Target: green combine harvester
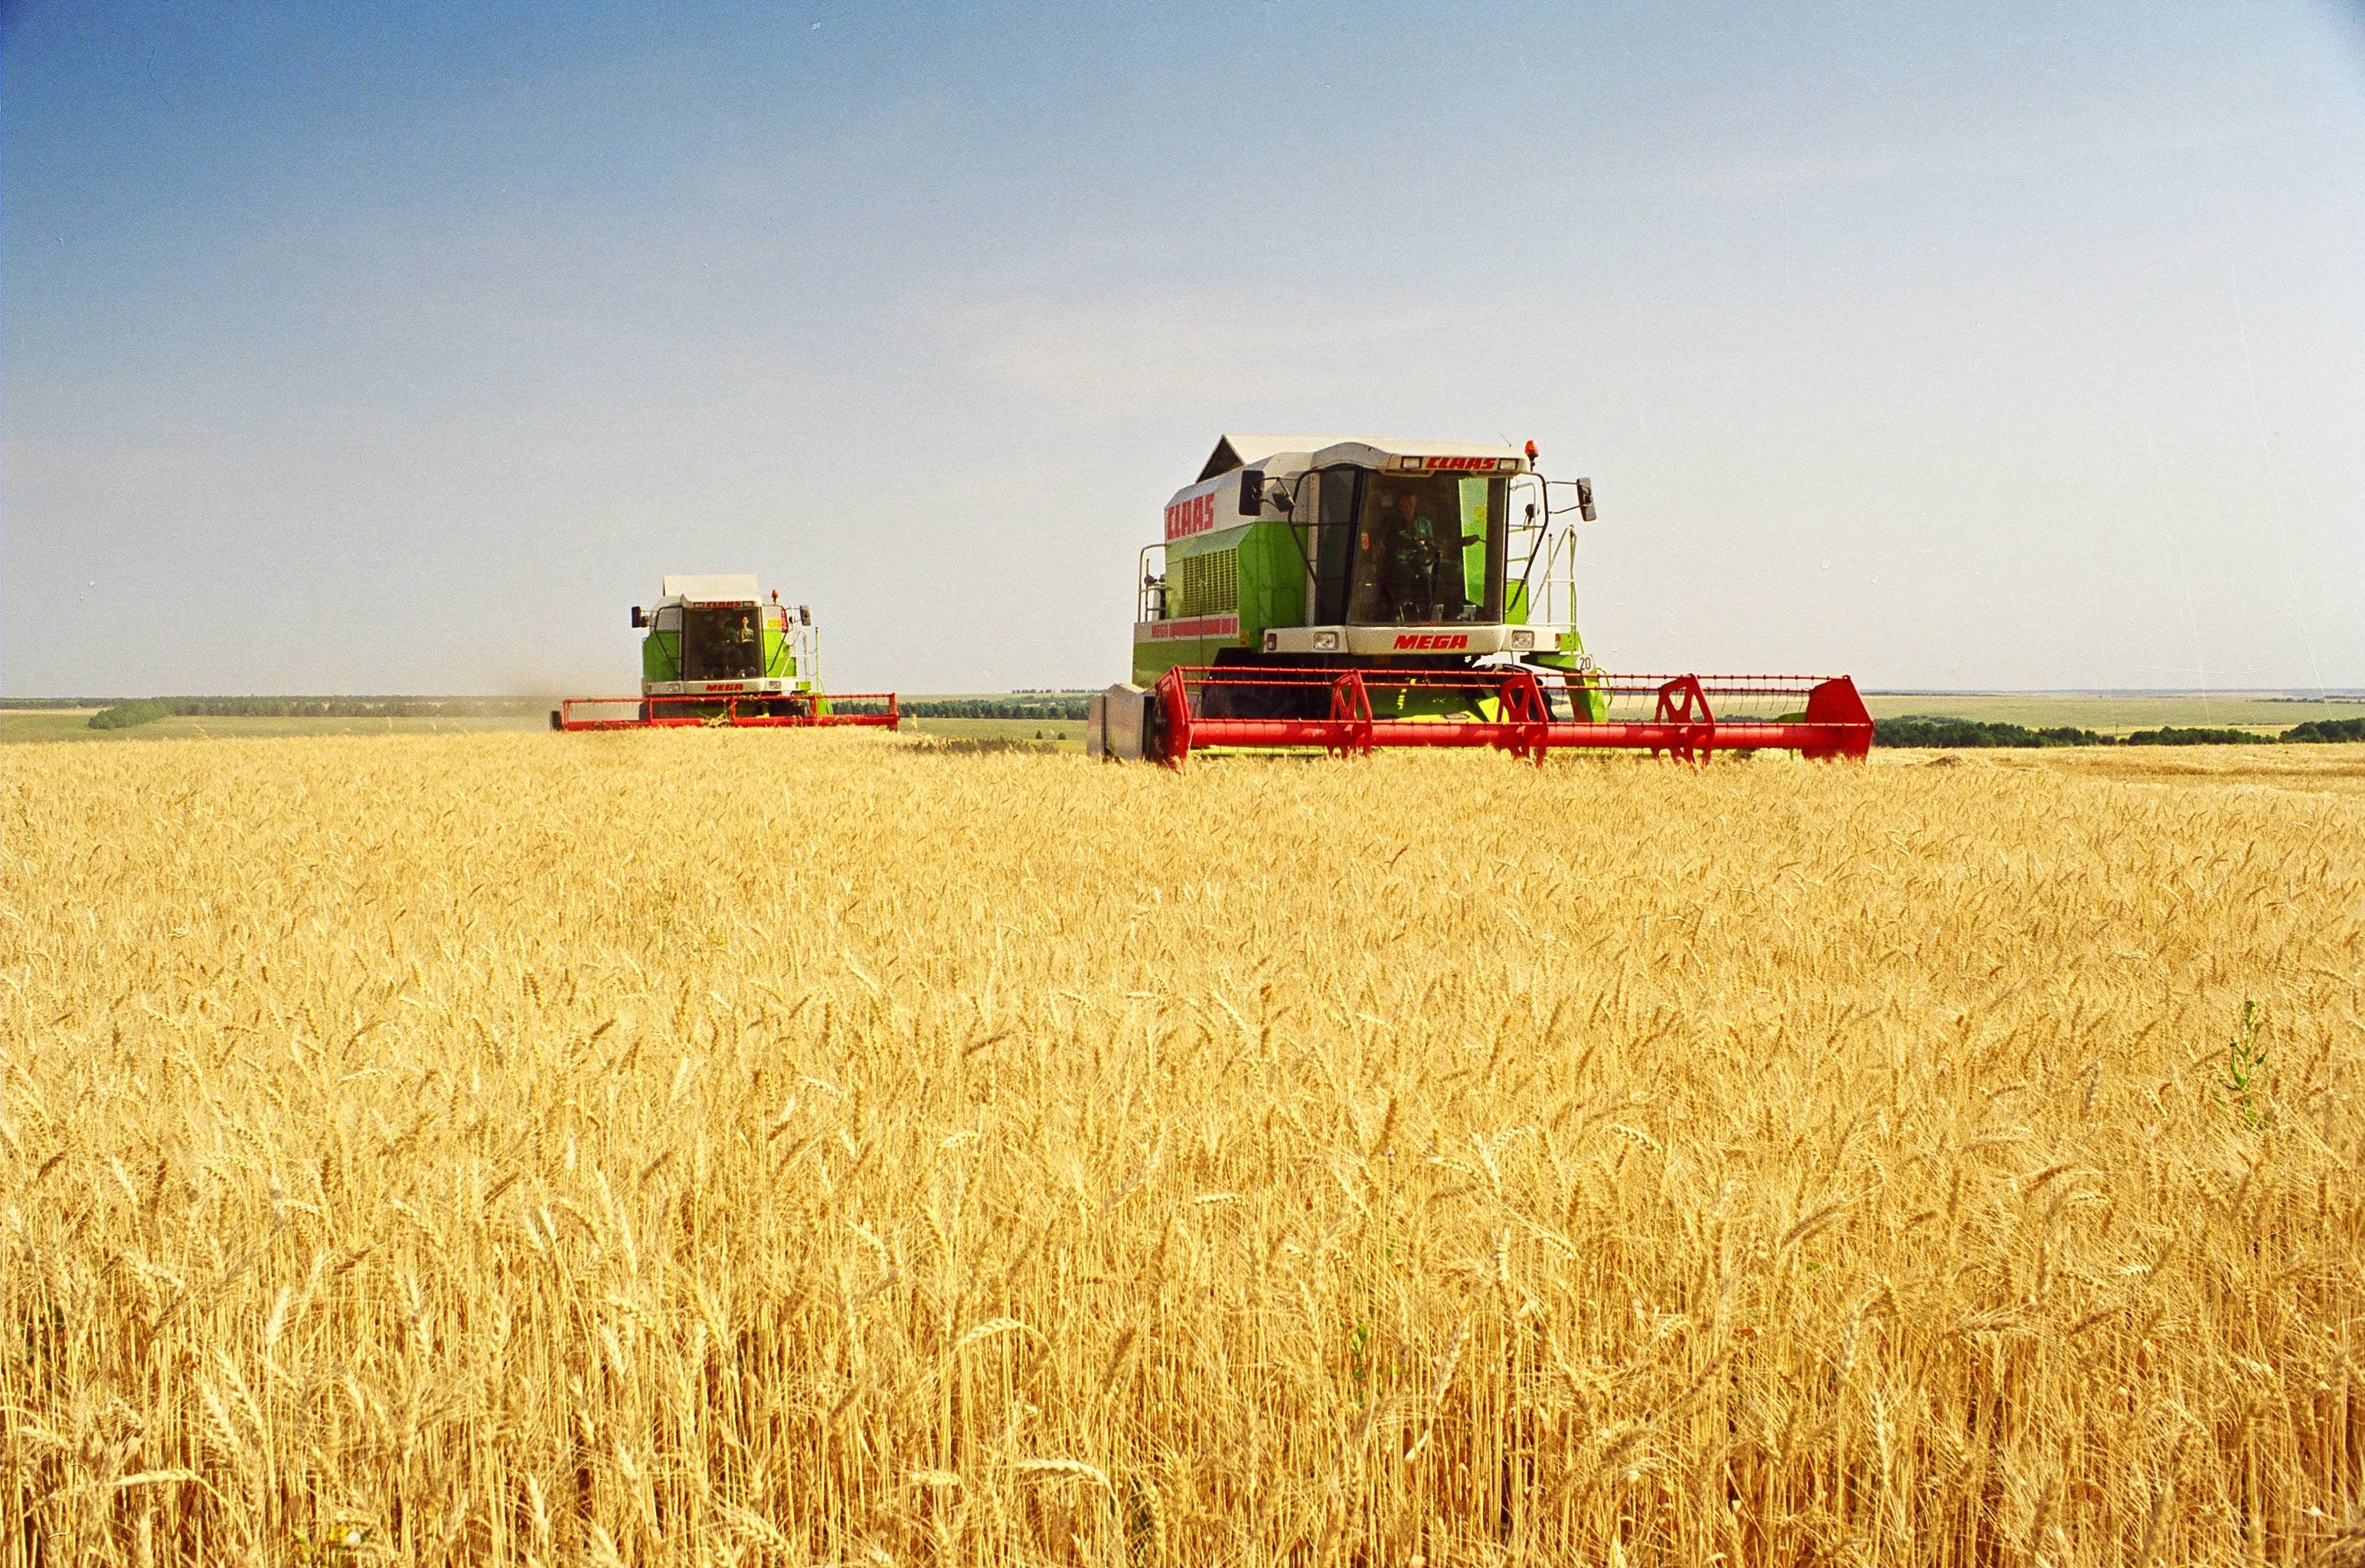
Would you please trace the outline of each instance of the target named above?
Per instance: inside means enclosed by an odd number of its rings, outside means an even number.
[[[824,694],[820,678],[818,639],[809,606],[784,606],[777,590],[763,596],[753,575],[666,575],[655,608],[633,607],[631,625],[644,631],[639,698],[567,698],[550,714],[553,729],[570,731],[698,726],[792,727],[854,725],[898,728],[900,716],[895,693]]]
[[[1815,757],[1866,756],[1871,718],[1848,678],[1613,676],[1596,667],[1575,624],[1575,522],[1596,517],[1589,480],[1547,481],[1536,468],[1537,447],[1361,437],[1225,434],[1195,479],[1165,506],[1162,539],[1141,551],[1131,680],[1093,697],[1087,746],[1101,757],[1182,763],[1195,749],[1317,747],[1355,756],[1384,746],[1494,746],[1541,762],[1552,748],[1631,747],[1696,760],[1719,750],[1793,749]]]

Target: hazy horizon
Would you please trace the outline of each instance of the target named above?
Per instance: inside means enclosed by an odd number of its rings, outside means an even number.
[[[160,700],[234,700],[249,699],[302,700],[381,700],[543,702],[575,694],[554,687],[551,690],[519,692],[264,690],[217,691],[80,691],[0,694],[0,710],[16,703],[49,706]],[[2043,697],[2247,699],[2313,703],[2365,701],[2365,687],[2207,688],[1955,688],[1866,686],[1860,689],[1866,698],[1929,697]],[[1101,690],[1108,681],[1088,686],[978,689],[904,689],[898,694],[903,700],[1041,695],[1074,696]]]
[[[745,570],[817,610],[830,684],[947,692],[1102,685],[1126,675],[1135,555],[1224,429],[1365,429],[1440,439],[1537,440],[1554,476],[1593,477],[1603,516],[1583,532],[1580,625],[1610,668],[1844,672],[1882,691],[2298,691],[2365,688],[2365,11],[2347,4],[1859,8],[1182,6],[1148,13],[961,8],[527,6],[447,17],[385,6],[80,9],[33,0],[0,12],[0,682],[8,696],[627,691],[639,666],[626,612],[668,571]]]

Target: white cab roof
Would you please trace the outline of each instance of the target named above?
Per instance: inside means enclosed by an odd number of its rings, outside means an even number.
[[[740,604],[759,602],[760,596],[755,574],[667,574],[662,577],[662,602],[690,604]]]
[[[1200,482],[1250,465],[1269,464],[1272,458],[1285,456],[1309,457],[1316,451],[1354,438],[1335,434],[1286,434],[1247,432],[1224,432],[1198,478]]]
[[[1341,463],[1377,465],[1386,457],[1407,455],[1519,459],[1524,469],[1523,451],[1511,445],[1341,434],[1311,435],[1224,432],[1199,477],[1201,482],[1250,465],[1283,472]]]

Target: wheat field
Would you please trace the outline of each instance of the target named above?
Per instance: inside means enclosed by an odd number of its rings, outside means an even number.
[[[696,732],[12,746],[0,765],[6,900],[0,913],[0,1560],[9,1563],[1992,1563],[2315,1562],[2358,1551],[2365,1460],[2365,772],[2332,748],[2242,748],[2209,757],[1672,764],[1388,754],[1363,763],[1203,758],[1181,774],[1044,755],[951,755],[900,736]]]

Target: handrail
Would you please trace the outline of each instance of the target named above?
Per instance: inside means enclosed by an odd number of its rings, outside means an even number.
[[[1160,541],[1143,546],[1138,559],[1137,595],[1137,623],[1167,619],[1167,608],[1170,601],[1165,569],[1164,553],[1167,548],[1166,542]],[[1160,554],[1160,568],[1153,577],[1149,566],[1149,556],[1153,550]],[[1157,600],[1154,614],[1151,599],[1154,595]]]

